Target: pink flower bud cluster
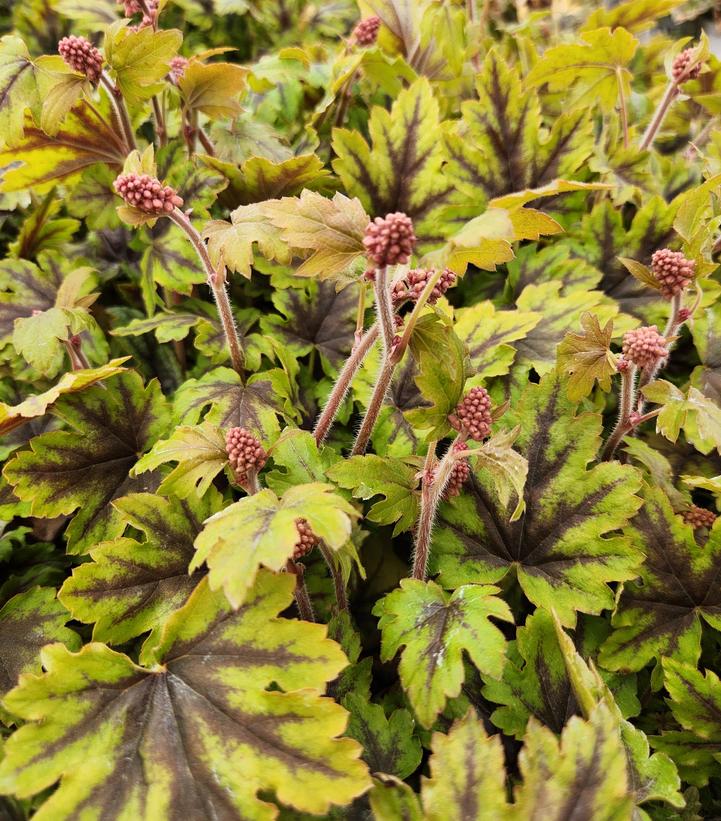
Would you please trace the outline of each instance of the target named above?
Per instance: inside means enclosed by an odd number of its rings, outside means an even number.
[[[114,183],[115,190],[125,201],[129,205],[139,209],[145,213],[160,216],[172,212],[175,207],[182,206],[183,202],[172,187],[163,185],[159,180],[146,174],[129,173],[118,176]]]
[[[177,85],[184,75],[190,60],[180,55],[171,58],[169,65],[169,77],[172,82]]]
[[[393,284],[392,295],[393,302],[397,304],[406,300],[417,301],[423,292],[429,280],[436,272],[432,269],[411,269],[404,278]],[[429,304],[434,304],[456,283],[456,274],[449,269],[445,269],[434,287],[428,300]]]
[[[690,525],[695,529],[703,527],[711,528],[717,517],[715,513],[707,509],[694,505],[692,505],[682,513],[684,522]]]
[[[685,50],[676,56],[672,64],[672,77],[675,83],[682,83],[690,80],[695,79],[699,76],[702,66],[700,62],[692,65],[695,49],[691,48]]]
[[[58,44],[58,52],[68,66],[87,77],[90,82],[97,83],[102,73],[103,57],[101,53],[90,41],[83,37],[71,35],[60,40]]]
[[[681,252],[672,251],[668,249],[659,249],[652,255],[652,271],[660,286],[661,293],[666,299],[670,299],[684,290],[691,282],[695,274],[695,261],[687,259]]]
[[[652,368],[668,356],[667,340],[658,331],[655,325],[637,328],[625,333],[622,342],[622,350],[624,358],[640,368]]]
[[[124,7],[124,15],[129,18],[139,14],[143,15],[138,28],[142,28],[154,25],[158,15],[159,0],[146,0],[145,5],[149,13],[147,14],[138,0],[117,0],[118,3]]]
[[[292,557],[295,562],[309,553],[320,541],[316,534],[313,531],[306,519],[300,518],[295,521],[299,537],[295,545],[294,551]]]
[[[481,441],[489,435],[492,423],[491,404],[491,398],[484,387],[473,387],[456,407],[455,413],[449,417],[450,424],[457,430],[466,434],[476,441]]]
[[[246,483],[248,472],[252,470],[257,472],[264,466],[267,460],[267,453],[257,438],[246,429],[241,427],[233,427],[226,433],[226,449],[230,466],[234,473],[237,482],[242,485]]]
[[[416,240],[411,219],[402,212],[389,213],[385,218],[377,217],[367,226],[363,241],[368,259],[372,261],[378,269],[391,265],[407,263],[414,249]]]
[[[466,458],[460,458],[455,461],[447,484],[444,490],[444,499],[448,499],[460,494],[463,486],[470,476],[471,472],[470,466]],[[469,452],[468,446],[462,442],[454,444],[454,450],[458,453]]]
[[[377,38],[381,23],[380,17],[372,16],[359,22],[353,30],[351,37],[358,45],[366,47],[374,44]]]

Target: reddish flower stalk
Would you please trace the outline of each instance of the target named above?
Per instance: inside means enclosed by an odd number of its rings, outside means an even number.
[[[195,249],[206,273],[207,281],[215,300],[233,366],[243,381],[245,360],[226,288],[224,268],[216,270],[211,261],[205,243],[186,215],[177,208],[167,216],[185,232]]]

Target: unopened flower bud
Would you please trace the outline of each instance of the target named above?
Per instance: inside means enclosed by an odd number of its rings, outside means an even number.
[[[684,522],[690,525],[695,529],[703,527],[709,528],[712,527],[717,517],[715,513],[707,509],[692,504],[682,514]]]
[[[103,57],[100,51],[88,40],[84,37],[72,35],[60,40],[58,44],[58,52],[68,66],[87,77],[90,82],[96,84],[101,76],[103,63]]]
[[[174,189],[169,186],[164,186],[159,180],[146,174],[129,173],[118,176],[114,183],[115,190],[128,204],[148,214],[160,216],[167,214],[183,204],[182,198],[178,196]]]
[[[363,241],[368,259],[374,263],[377,268],[381,268],[391,265],[407,263],[414,249],[416,240],[411,219],[401,212],[389,213],[385,218],[377,217],[367,225]]]
[[[466,458],[458,458],[454,463],[448,482],[444,490],[444,499],[448,499],[461,493],[463,484],[467,481],[471,473],[471,469]],[[469,452],[468,446],[462,442],[458,442],[453,447],[455,452],[460,453]]]
[[[296,525],[298,532],[298,541],[296,542],[292,558],[295,562],[309,553],[320,541],[316,534],[313,531],[306,519],[300,518],[296,520]]]
[[[665,248],[655,251],[652,257],[652,271],[660,286],[661,293],[666,299],[670,299],[684,290],[691,282],[695,274],[695,261],[687,259],[681,252],[676,252]]]
[[[449,417],[450,424],[457,430],[466,434],[471,438],[477,441],[481,441],[489,435],[492,423],[491,404],[491,398],[484,387],[473,387],[456,407],[455,413]]]
[[[377,38],[381,23],[380,17],[372,16],[359,22],[353,30],[351,37],[358,45],[367,47],[373,45]]]
[[[640,368],[652,368],[668,356],[667,340],[658,331],[655,325],[637,328],[627,332],[623,337],[622,346],[622,351],[625,358]]]
[[[695,49],[691,48],[683,51],[677,55],[672,64],[672,77],[675,83],[679,84],[697,78],[701,72],[702,64],[699,62],[693,63]]]
[[[251,470],[257,472],[264,466],[267,460],[267,453],[256,437],[246,429],[241,427],[233,427],[226,433],[226,450],[230,466],[234,473],[238,483],[242,485],[246,483],[248,474]]]

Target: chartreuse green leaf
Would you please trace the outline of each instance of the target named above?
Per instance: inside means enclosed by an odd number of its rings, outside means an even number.
[[[547,85],[550,90],[567,92],[573,87],[570,97],[565,99],[565,106],[587,105],[592,102],[606,112],[612,111],[620,96],[622,100],[629,100],[631,72],[628,67],[638,47],[638,42],[632,34],[620,26],[612,30],[607,27],[581,33],[583,43],[558,45],[547,50],[528,75],[527,81],[533,85]]]
[[[255,203],[248,205],[241,205],[231,213],[231,221],[213,220],[206,224],[202,235],[208,242],[208,249],[214,264],[223,264],[231,271],[240,273],[250,279],[254,258],[254,247],[256,243],[261,254],[266,260],[289,264],[292,258],[292,252],[280,238],[279,231],[271,222],[266,212],[267,203]]]
[[[706,454],[715,449],[721,454],[721,407],[713,400],[691,385],[685,393],[667,380],[659,379],[642,388],[643,396],[650,401],[661,406],[656,422],[657,431],[671,441],[675,443],[682,428],[687,439],[702,453]]]
[[[415,771],[420,763],[422,755],[421,742],[414,735],[414,719],[407,709],[396,709],[388,718],[381,705],[370,702],[360,694],[349,694],[343,701],[343,706],[351,712],[346,734],[359,742],[364,750],[363,757],[373,773],[383,773],[403,778],[407,777]]]
[[[146,493],[134,493],[116,500],[113,504],[125,523],[142,532],[146,538],[142,541],[127,536],[101,543],[90,551],[91,560],[77,567],[61,589],[58,597],[78,621],[94,623],[93,640],[115,644],[122,643],[160,625],[166,617],[184,604],[200,578],[200,573],[188,574],[188,567],[194,555],[194,540],[202,528],[203,521],[220,508],[219,493],[213,492],[200,500],[193,496],[183,500]]]
[[[577,704],[567,673],[563,654],[559,646],[552,618],[548,612],[539,609],[534,612],[516,632],[515,657],[510,654],[501,679],[487,681],[483,691],[483,696],[493,703],[503,705],[495,709],[491,717],[492,722],[506,734],[522,740],[529,718],[533,716],[545,726],[557,733],[561,732],[568,719],[577,712]]]
[[[43,650],[44,675],[27,677],[4,701],[8,710],[28,722],[8,741],[0,771],[0,790],[25,797],[34,795],[60,781],[60,785],[36,812],[38,820],[87,817],[172,819],[184,817],[243,817],[266,821],[277,817],[277,807],[257,795],[271,790],[280,802],[302,811],[323,815],[332,804],[346,804],[370,785],[366,768],[358,759],[360,748],[352,739],[337,739],[346,726],[346,711],[320,694],[347,662],[338,645],[326,638],[326,627],[276,617],[292,600],[294,579],[261,573],[245,605],[233,612],[221,592],[213,594],[203,580],[184,607],[165,623],[158,641],[143,650],[143,667],[100,643],[89,644],[76,654],[57,644]],[[118,804],[118,779],[123,779],[122,803]]]
[[[403,579],[399,587],[377,603],[373,612],[378,616],[382,638],[381,659],[388,662],[402,648],[399,670],[402,685],[420,723],[425,727],[431,727],[448,699],[459,695],[464,678],[463,653],[467,653],[481,673],[496,678],[500,677],[505,661],[506,643],[502,632],[489,621],[490,617],[513,623],[513,617],[506,603],[494,595],[499,589],[490,586],[462,585],[450,596],[432,581]]]
[[[203,496],[211,486],[215,478],[228,464],[225,436],[222,430],[215,425],[205,422],[200,425],[192,426],[178,426],[169,438],[156,442],[152,449],[136,463],[131,472],[131,476],[137,476],[175,460],[177,465],[163,481],[157,491],[183,499],[193,496]]]
[[[469,385],[481,380],[508,373],[515,356],[515,348],[512,343],[524,338],[541,320],[542,315],[537,311],[497,310],[491,301],[487,300],[455,311],[454,331],[467,348],[472,376]]]
[[[54,642],[61,642],[74,650],[79,648],[81,644],[79,636],[65,625],[72,617],[56,598],[54,588],[35,587],[10,598],[0,610],[0,695],[3,695],[16,685],[20,674],[41,672],[40,651],[44,645]]]
[[[236,607],[242,604],[260,567],[264,566],[276,571],[282,570],[291,557],[299,537],[296,523],[298,519],[305,519],[315,534],[332,550],[339,550],[350,538],[353,518],[357,515],[355,509],[328,485],[316,482],[294,486],[286,491],[281,498],[267,488],[251,496],[246,497],[224,509],[207,520],[195,543],[197,551],[190,565],[190,571],[207,562],[212,590],[222,588],[232,605]]]
[[[102,367],[66,372],[55,385],[42,393],[29,395],[21,402],[12,406],[5,403],[0,403],[0,435],[4,435],[24,424],[29,420],[43,415],[63,395],[79,392],[92,385],[124,371],[122,364],[127,361],[127,357],[112,360]]]
[[[22,137],[24,132],[25,112],[27,108],[35,108],[39,102],[37,84],[36,68],[27,47],[21,38],[14,35],[6,35],[0,39],[0,145],[15,145]]]
[[[359,198],[366,211],[373,217],[399,211],[406,213],[413,221],[415,234],[422,241],[437,240],[443,236],[439,231],[439,217],[452,189],[441,170],[446,154],[441,136],[442,129],[438,103],[426,78],[421,77],[399,93],[390,111],[375,106],[372,110],[368,126],[371,144],[367,143],[359,132],[336,128],[333,133],[333,150],[337,156],[332,165],[349,195]]]
[[[639,580],[625,582],[613,616],[614,631],[602,647],[599,660],[603,666],[613,670],[638,670],[654,659],[669,657],[691,663],[697,663],[701,652],[702,619],[716,629],[721,629],[721,591],[717,582],[718,565],[721,560],[721,527],[717,526],[711,530],[707,543],[701,548],[695,541],[692,528],[675,515],[666,494],[658,488],[646,487],[644,491],[645,503],[628,528],[628,533],[645,557],[639,571]]]
[[[525,507],[524,488],[528,470],[528,460],[512,447],[518,436],[520,430],[517,426],[514,430],[500,431],[484,442],[480,447],[471,448],[470,455],[475,465],[476,474],[492,481],[499,503],[503,506],[507,506],[511,499],[516,499],[516,505],[511,515],[511,522],[515,522],[521,515]]]
[[[494,48],[486,55],[481,71],[476,77],[477,99],[462,102],[462,117],[447,137],[450,159],[446,170],[458,189],[452,200],[475,216],[487,199],[544,185],[557,178],[573,177],[592,151],[591,120],[586,111],[561,112],[546,131],[543,126],[538,95],[532,87],[524,88],[517,67],[509,65]]]
[[[367,500],[380,495],[383,499],[372,504],[366,515],[367,520],[384,525],[395,524],[393,536],[411,529],[417,522],[420,496],[418,476],[420,465],[397,458],[382,457],[372,453],[361,456],[354,456],[336,463],[327,473],[328,478],[344,488],[351,490],[356,498]]]
[[[157,31],[153,26],[145,26],[132,31],[124,22],[119,21],[109,28],[105,37],[104,54],[112,75],[124,98],[130,103],[135,103],[149,98],[163,89],[162,81],[168,73],[170,61],[176,54],[182,41],[182,33],[177,30],[167,30]]]
[[[536,385],[528,384],[517,407],[505,412],[509,422],[517,421],[521,428],[515,447],[528,461],[528,478],[524,494],[526,511],[517,522],[510,522],[517,499],[502,505],[494,482],[479,471],[466,485],[463,494],[441,507],[438,528],[434,533],[430,556],[431,572],[440,572],[440,584],[449,587],[470,583],[495,583],[514,571],[525,595],[538,607],[555,608],[565,625],[574,625],[576,611],[596,613],[613,607],[613,594],[607,583],[632,578],[643,555],[628,536],[608,535],[624,526],[642,503],[634,494],[640,488],[641,478],[634,468],[607,461],[588,469],[588,464],[595,459],[600,442],[601,418],[595,413],[576,414],[575,405],[568,399],[566,382],[554,371]]]
[[[464,346],[455,332],[451,322],[440,318],[434,314],[426,314],[417,321],[410,342],[410,349],[418,367],[418,373],[415,377],[415,381],[424,401],[423,405],[406,412],[405,416],[411,425],[422,430],[428,430],[427,440],[440,440],[452,430],[447,417],[454,411],[462,396],[466,373],[466,360]]]
[[[199,111],[212,118],[235,117],[242,111],[238,98],[246,84],[247,69],[231,63],[203,63],[198,60],[191,60],[178,83],[184,106],[190,112]]]
[[[447,734],[437,732],[433,734],[431,744],[432,753],[429,761],[430,777],[422,779],[422,798],[425,820],[430,821],[469,821],[473,819],[511,818],[511,808],[507,802],[503,745],[499,735],[487,736],[483,723],[471,708],[464,718],[456,720]]]
[[[609,350],[613,333],[613,323],[609,320],[603,330],[596,315],[586,312],[581,317],[582,333],[568,332],[558,347],[557,354],[559,370],[570,374],[568,385],[569,397],[573,400],[579,400],[591,393],[596,383],[607,393],[611,387],[611,378],[616,372],[617,357]]]
[[[568,811],[576,812],[580,818],[597,819],[601,821],[619,821],[633,817],[634,804],[626,769],[626,754],[612,713],[605,704],[599,704],[587,721],[575,716],[570,719],[559,740],[551,730],[544,727],[534,719],[530,720],[519,759],[519,764],[523,781],[514,791],[514,808],[518,819],[538,818],[559,820],[568,817]]]
[[[224,428],[238,426],[269,435],[278,431],[277,415],[279,411],[276,386],[273,381],[274,372],[263,372],[255,375],[243,382],[237,372],[227,367],[220,367],[209,371],[199,378],[186,380],[175,395],[175,412],[182,423],[195,424],[206,407],[212,406],[204,420]]]
[[[337,462],[341,464],[346,463],[331,448],[325,447],[320,449],[314,437],[310,432],[288,426],[273,444],[271,451],[274,469],[264,473],[265,485],[280,496],[292,487],[299,484],[325,481],[326,477],[330,478],[332,465]]]
[[[577,651],[575,646],[554,614],[556,634],[571,685],[577,702],[584,716],[589,719],[601,705],[607,708],[616,724],[617,731],[626,753],[628,782],[635,804],[639,806],[649,801],[663,801],[675,807],[683,806],[683,798],[679,792],[680,780],[674,763],[664,753],[650,754],[649,743],[644,733],[624,718],[609,688],[591,662],[587,663]]]
[[[374,786],[368,796],[375,821],[397,821],[401,818],[405,821],[423,821],[423,814],[418,795],[404,782],[394,777],[382,776],[374,778]]]
[[[369,219],[360,201],[356,198],[351,199],[337,192],[331,200],[315,192],[304,190],[299,197],[287,197],[265,203],[264,211],[274,226],[280,230],[281,239],[290,247],[301,250],[309,256],[296,271],[296,275],[317,277],[321,279],[334,278],[345,273],[354,262],[366,254],[363,239]]]
[[[66,117],[58,131],[51,137],[34,124],[32,118],[26,117],[24,136],[16,145],[0,152],[0,167],[14,166],[3,173],[0,191],[5,192],[23,191],[29,189],[39,192],[47,191],[60,180],[66,180],[74,177],[88,167],[100,163],[121,167],[127,153],[122,139],[108,125],[93,114],[87,103],[81,101]]]
[[[46,376],[55,377],[62,366],[65,353],[64,343],[73,335],[95,330],[97,326],[91,314],[87,310],[53,307],[38,315],[16,320],[12,340],[14,349],[30,366]]]
[[[4,344],[10,341],[14,328],[15,319],[32,316],[34,311],[46,311],[55,305],[59,289],[63,280],[63,271],[53,266],[40,267],[27,259],[8,259],[0,261],[0,342]]]
[[[697,786],[704,786],[713,777],[718,777],[721,772],[721,680],[711,669],[702,674],[693,663],[666,658],[662,660],[664,685],[670,696],[668,704],[681,729],[663,731],[660,735],[651,737],[650,742],[654,748],[667,754],[675,761],[684,780]]]
[[[530,365],[539,373],[545,374],[555,366],[558,343],[561,343],[565,333],[576,327],[585,312],[592,311],[599,321],[606,323],[617,315],[619,307],[599,290],[578,289],[566,294],[562,293],[563,281],[556,280],[526,285],[516,302],[518,308],[526,312],[535,312],[541,314],[541,319],[529,333],[517,342],[517,362]]]
[[[144,490],[153,483],[152,476],[145,477],[145,481],[130,478],[130,471],[139,457],[164,431],[168,422],[165,402],[156,380],[144,387],[141,378],[136,372],[130,371],[115,377],[110,390],[95,385],[79,394],[61,397],[52,411],[70,426],[71,430],[47,432],[32,439],[30,449],[18,453],[6,466],[3,474],[13,487],[14,494],[21,500],[30,502],[32,515],[48,518],[76,513],[66,532],[69,552],[84,553],[99,541],[119,536],[124,527],[122,516],[111,504],[113,500],[135,490]]]

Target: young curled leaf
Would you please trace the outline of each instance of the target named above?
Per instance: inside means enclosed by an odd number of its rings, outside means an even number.
[[[148,453],[139,460],[131,471],[131,475],[136,476],[172,461],[179,463],[163,481],[158,489],[159,493],[172,494],[182,499],[195,495],[202,497],[207,491],[215,478],[228,464],[225,436],[222,430],[216,426],[206,422],[197,426],[178,426],[169,439],[158,441]]]
[[[617,356],[611,352],[610,345],[613,332],[613,323],[610,319],[602,329],[598,317],[586,311],[581,317],[582,333],[568,332],[558,347],[557,352],[558,366],[562,371],[571,375],[568,381],[568,394],[570,399],[578,401],[590,394],[597,382],[604,392],[611,390],[611,379],[617,370]]]

